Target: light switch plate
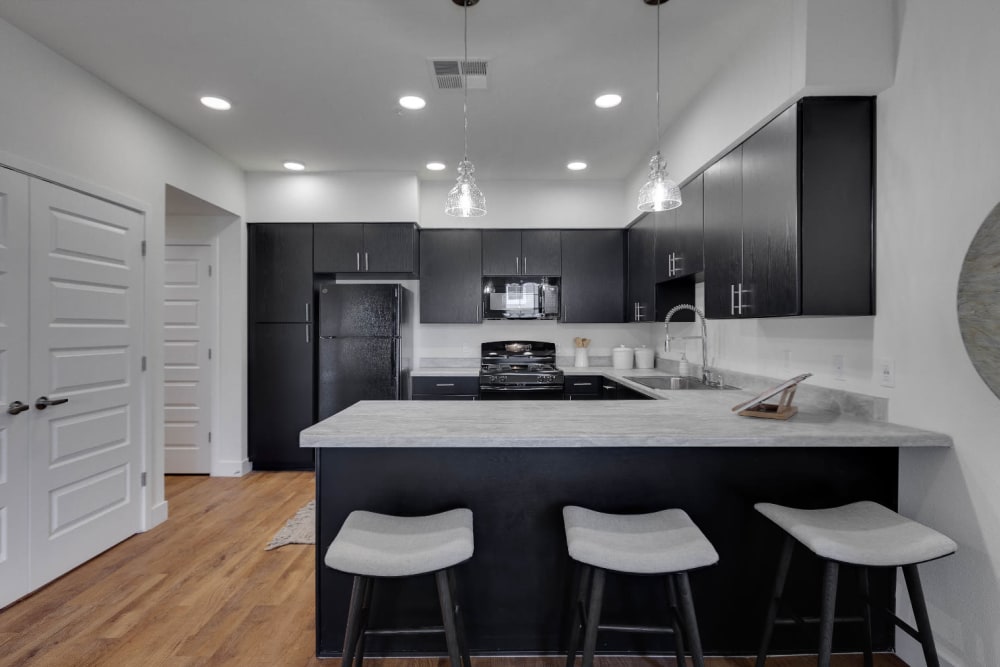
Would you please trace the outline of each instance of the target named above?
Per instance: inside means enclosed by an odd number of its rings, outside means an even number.
[[[890,388],[895,386],[895,382],[894,361],[890,358],[879,358],[876,368],[878,376],[878,381],[881,386]]]

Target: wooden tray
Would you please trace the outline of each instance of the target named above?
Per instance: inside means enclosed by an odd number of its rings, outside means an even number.
[[[755,417],[768,419],[787,420],[796,414],[798,410],[792,403],[798,384],[813,374],[804,373],[783,382],[762,392],[753,398],[733,407],[732,411],[741,416]],[[780,397],[777,403],[768,403],[764,402],[780,393]]]

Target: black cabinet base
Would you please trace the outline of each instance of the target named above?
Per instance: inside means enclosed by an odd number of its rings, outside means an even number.
[[[650,448],[480,449],[322,448],[317,459],[317,654],[326,657],[341,653],[351,585],[351,577],[325,568],[321,558],[349,512],[358,509],[404,515],[428,514],[456,507],[470,507],[475,517],[475,556],[458,570],[470,650],[476,654],[558,654],[566,651],[572,567],[566,551],[561,507],[573,503],[601,511],[635,513],[674,507],[684,508],[718,549],[720,563],[690,575],[705,653],[755,655],[783,535],[752,508],[759,501],[816,508],[869,499],[895,509],[897,501],[897,450],[893,448]],[[433,624],[440,614],[434,603],[434,579],[428,576],[387,582],[372,606],[372,627]],[[666,617],[665,597],[652,578],[621,577],[609,582],[602,617],[609,623],[656,624]],[[819,560],[800,557],[792,566],[785,600],[802,616],[818,615],[822,576]],[[598,652],[668,654],[674,650],[671,637],[606,633],[599,637]],[[372,637],[370,655],[443,655],[445,647],[441,638]],[[815,652],[815,633],[778,629],[772,642],[772,653]],[[872,571],[871,592],[874,606],[893,608],[895,579],[889,571]],[[833,647],[838,651],[858,650],[863,642],[857,627],[837,627]],[[893,629],[878,616],[873,631],[875,651],[893,649]],[[838,612],[851,616],[860,603],[848,576],[838,598]]]

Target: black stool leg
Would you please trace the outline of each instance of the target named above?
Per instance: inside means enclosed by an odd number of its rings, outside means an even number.
[[[455,616],[458,642],[460,652],[462,657],[463,667],[471,667],[471,661],[466,640],[465,625],[461,606],[458,600],[456,581],[454,568],[448,568],[447,572],[448,578],[448,582],[455,611]]]
[[[934,642],[921,584],[916,564],[902,566],[904,577],[912,606],[924,654],[927,667],[939,667],[939,661]]]
[[[363,663],[365,651],[366,633],[369,623],[372,593],[375,583],[375,579],[371,577],[365,577],[365,582],[362,605],[358,621],[357,640],[354,661],[356,667],[363,667]]]
[[[584,646],[583,667],[593,667],[594,655],[596,648],[596,642],[601,610],[605,577],[605,571],[600,568],[593,568],[592,582],[590,588],[590,598],[587,613]]]
[[[579,649],[582,628],[586,619],[585,606],[587,602],[587,593],[591,571],[590,566],[576,561],[575,568],[576,585],[574,595],[571,601],[571,624],[568,643],[566,667],[574,667],[576,654]]]
[[[771,598],[766,616],[761,642],[755,667],[764,667],[766,658],[773,632],[775,622],[789,569],[794,546],[794,540],[791,536],[786,534],[781,553],[780,553],[777,571],[774,581]]]
[[[682,629],[680,623],[681,613],[679,607],[673,575],[667,575],[668,598],[670,607],[671,620],[674,631],[675,651],[677,663],[678,667],[686,667],[684,638]]]
[[[454,612],[454,608],[446,571],[442,570],[435,573],[437,587],[447,646],[451,667],[462,667],[462,659],[458,641]]]
[[[348,616],[343,649],[342,662],[342,667],[352,667],[356,647],[360,628],[360,618],[365,590],[367,585],[367,577],[354,576],[352,584],[352,591],[349,606]]]
[[[868,568],[863,566],[859,566],[857,571],[860,592],[863,604],[864,636],[864,667],[873,667],[873,658],[872,635],[871,622],[872,618],[869,587]]]
[[[704,663],[700,638],[690,586],[687,572],[680,572],[673,575],[676,580],[687,638],[691,648],[692,660],[695,667],[704,667]]]
[[[820,642],[818,654],[818,667],[829,667],[832,653],[832,643],[835,612],[839,565],[836,561],[825,560],[821,606],[820,629]]]

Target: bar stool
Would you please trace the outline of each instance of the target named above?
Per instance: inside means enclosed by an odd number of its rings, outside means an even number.
[[[834,508],[813,510],[796,509],[768,503],[757,503],[754,508],[787,532],[780,557],[756,665],[763,667],[776,620],[795,540],[824,560],[818,667],[826,667],[830,664],[839,564],[857,565],[864,608],[862,621],[865,625],[864,663],[866,667],[872,666],[871,609],[868,593],[868,567],[902,567],[917,626],[917,630],[888,610],[891,621],[921,643],[928,667],[938,667],[939,663],[916,565],[955,553],[957,547],[954,541],[932,529],[902,516],[876,502],[862,501]]]
[[[356,667],[363,666],[365,636],[444,632],[451,667],[471,667],[460,609],[455,599],[454,567],[472,557],[474,549],[472,512],[467,509],[456,509],[428,516],[403,517],[356,510],[349,515],[328,549],[324,561],[329,568],[354,575],[343,652],[342,667],[350,667],[356,658]],[[371,597],[375,579],[405,577],[431,573],[435,576],[443,625],[429,628],[371,630],[367,628]]]
[[[703,667],[703,656],[687,571],[715,564],[718,560],[717,551],[682,509],[670,509],[647,514],[629,515],[607,514],[575,506],[565,506],[563,514],[569,556],[579,564],[579,582],[566,665],[573,667],[581,633],[584,628],[583,667],[592,667],[598,630],[674,634],[678,665],[684,666],[684,641],[686,637],[695,667]],[[668,598],[671,610],[671,627],[610,625],[599,625],[606,571],[638,575],[666,575]]]

